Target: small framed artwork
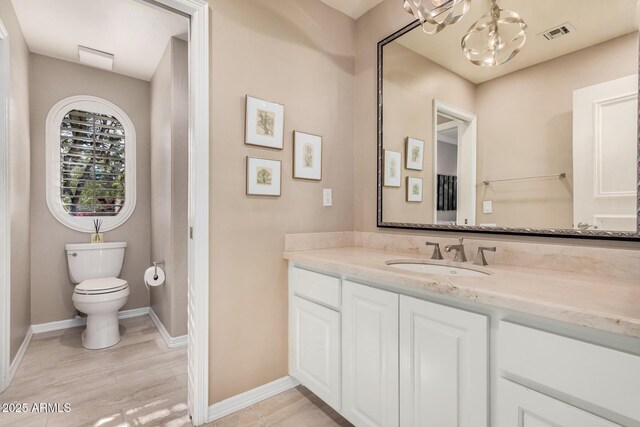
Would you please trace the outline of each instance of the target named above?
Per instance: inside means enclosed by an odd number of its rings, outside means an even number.
[[[423,202],[423,181],[421,178],[407,177],[407,202]]]
[[[407,137],[406,142],[406,151],[405,168],[412,170],[423,170],[424,153],[424,149],[425,141],[409,137]]]
[[[384,150],[384,186],[389,187],[401,187],[401,153],[387,150]]]
[[[246,115],[245,144],[278,149],[283,149],[284,109],[283,105],[255,98],[248,95],[246,97]]]
[[[246,191],[246,195],[269,196],[281,196],[281,161],[264,159],[260,158],[247,156],[246,161],[247,184]]]
[[[320,181],[322,178],[322,137],[316,135],[294,131],[293,140],[294,138],[293,151],[293,177],[295,178]]]

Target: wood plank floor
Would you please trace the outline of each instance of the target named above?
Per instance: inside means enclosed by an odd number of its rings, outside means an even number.
[[[168,349],[148,316],[120,320],[122,341],[112,348],[96,351],[85,350],[81,345],[82,327],[35,335],[10,387],[0,395],[0,403],[11,402],[26,403],[30,406],[35,403],[70,403],[71,413],[0,413],[0,427],[9,426],[31,427],[84,426],[107,427],[160,426],[176,427],[191,426],[187,413],[187,348]],[[299,387],[273,397],[236,413],[208,424],[215,427],[248,426],[316,427],[352,426],[304,387]]]

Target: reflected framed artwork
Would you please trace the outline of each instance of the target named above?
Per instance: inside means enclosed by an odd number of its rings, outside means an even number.
[[[406,198],[407,202],[423,202],[423,181],[421,178],[407,177],[406,180],[407,187],[407,191]]]
[[[406,169],[423,171],[424,153],[424,148],[425,142],[422,140],[410,137],[407,137],[406,142],[406,150],[405,165]]]
[[[246,95],[246,102],[245,144],[277,149],[283,149],[284,109],[283,105],[253,97]]]
[[[247,184],[246,191],[246,195],[267,196],[272,196],[277,197],[281,195],[281,161],[247,156],[246,161]]]
[[[388,150],[384,150],[384,186],[389,187],[401,187],[401,153]]]
[[[319,181],[322,180],[322,137],[316,135],[294,131],[293,138],[293,177],[298,179],[315,180]]]

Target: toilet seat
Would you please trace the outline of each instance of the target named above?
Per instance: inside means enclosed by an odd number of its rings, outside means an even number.
[[[118,292],[128,288],[128,282],[124,280],[114,277],[91,279],[82,282],[75,287],[74,293],[84,295],[100,295]]]

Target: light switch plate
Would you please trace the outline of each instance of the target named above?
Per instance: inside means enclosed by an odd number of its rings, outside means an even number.
[[[483,213],[487,214],[491,214],[493,210],[492,207],[492,201],[484,201],[483,204]]]
[[[332,189],[323,189],[323,206],[326,207],[331,207],[332,205]]]

